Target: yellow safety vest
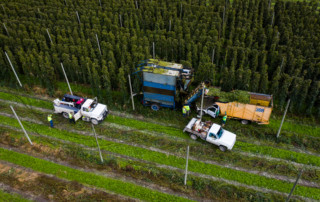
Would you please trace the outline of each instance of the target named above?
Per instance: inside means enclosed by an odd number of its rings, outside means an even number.
[[[223,121],[226,121],[227,120],[227,116],[226,115],[223,117]]]
[[[190,106],[185,106],[186,110],[189,111],[190,111]]]
[[[72,115],[73,114],[69,113],[69,119],[72,119]]]
[[[186,109],[184,107],[182,111],[183,111],[183,114],[186,114]]]
[[[53,119],[52,118],[51,116],[47,116],[49,117],[47,118],[49,122]]]

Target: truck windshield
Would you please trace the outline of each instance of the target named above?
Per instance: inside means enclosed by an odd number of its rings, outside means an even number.
[[[221,127],[217,134],[218,138],[222,138],[221,137],[224,131]]]

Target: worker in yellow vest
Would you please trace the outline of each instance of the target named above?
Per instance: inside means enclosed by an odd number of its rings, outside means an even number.
[[[183,117],[186,117],[187,111],[184,105],[182,109]]]
[[[74,123],[75,125],[75,122],[74,117],[72,112],[69,112],[69,121],[70,123]]]
[[[225,111],[225,116],[223,116],[222,123],[222,127],[224,127],[226,123],[227,117],[227,115]]]
[[[48,122],[50,123],[50,127],[53,128],[54,126],[53,125],[52,114],[49,114],[47,118]]]
[[[188,105],[184,106],[186,107],[187,117],[189,117],[190,113],[190,106]]]

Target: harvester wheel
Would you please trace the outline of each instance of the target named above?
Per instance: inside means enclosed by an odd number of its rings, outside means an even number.
[[[160,107],[158,104],[152,104],[151,107],[152,110],[157,111],[161,108]]]

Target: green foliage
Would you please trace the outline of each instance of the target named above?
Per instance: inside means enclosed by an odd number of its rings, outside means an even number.
[[[291,184],[286,182],[257,175],[222,167],[193,160],[189,160],[189,170],[192,171],[236,181],[246,184],[277,190],[282,192],[286,192],[291,189]],[[158,152],[152,151],[138,147],[112,142],[100,139],[99,144],[102,150],[108,151],[137,158],[148,161],[162,164],[176,167],[182,169],[185,167],[185,159],[183,158]],[[96,147],[95,142],[93,137],[80,135],[75,133],[71,133],[67,131],[55,129],[52,129],[42,125],[28,123],[24,122],[28,131],[41,133],[50,136],[84,145],[91,147]],[[320,161],[318,157],[314,157],[310,155],[305,155],[284,150],[276,149],[271,150],[270,147],[264,147],[251,144],[242,143],[236,143],[248,151],[252,150],[257,151],[257,149],[263,153],[268,153],[271,155],[276,155],[280,157],[289,156],[298,162],[306,162],[320,166]],[[316,199],[320,199],[320,196],[317,189],[308,187],[299,186],[295,193],[298,195],[309,197]],[[0,116],[0,119],[3,124],[11,125],[17,128],[18,124],[13,119]]]
[[[220,90],[222,89],[214,87],[213,88],[209,88],[209,92],[208,95],[211,96],[217,96],[219,97],[219,101],[224,102],[231,102],[235,101],[243,103],[249,103],[250,101],[250,96],[248,92],[247,91],[235,90],[231,91],[233,92],[225,92]]]
[[[188,200],[172,195],[166,194],[146,188],[130,183],[119,180],[109,178],[99,175],[92,173],[82,171],[65,166],[53,163],[52,162],[36,158],[26,155],[0,148],[0,159],[22,166],[32,169],[39,172],[43,172],[47,174],[51,174],[56,176],[62,178],[69,180],[75,180],[82,183],[94,186],[108,190],[127,196],[141,199],[147,201],[162,201],[166,200],[173,201],[183,201]]]
[[[13,194],[7,193],[0,189],[0,201],[4,201],[17,202],[29,202],[32,200],[29,200],[22,198],[23,197],[17,194]]]

